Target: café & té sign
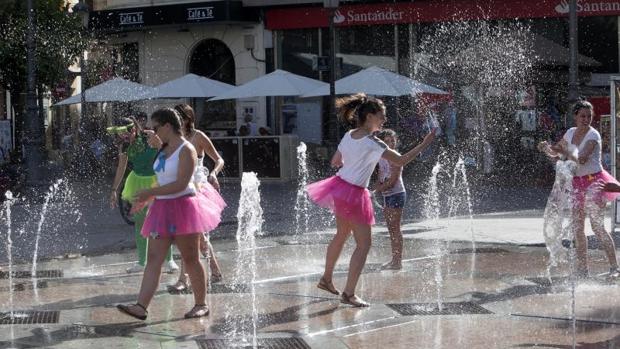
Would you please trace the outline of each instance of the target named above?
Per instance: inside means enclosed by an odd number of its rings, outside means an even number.
[[[250,9],[242,7],[242,1],[212,1],[210,2],[204,2],[168,5],[131,8],[102,11],[95,11],[91,13],[93,27],[98,30],[107,31],[128,31],[146,27],[151,27],[160,25],[183,24],[210,22],[258,22],[258,15],[255,9]]]

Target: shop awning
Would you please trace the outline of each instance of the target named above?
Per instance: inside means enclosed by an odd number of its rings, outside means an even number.
[[[322,87],[328,86],[328,84],[323,82],[281,70],[276,70],[273,72],[265,75],[234,88],[216,97],[209,100],[210,101],[228,99],[250,98],[255,97],[278,96],[299,96],[315,89]]]
[[[190,73],[179,78],[167,82],[155,87],[155,93],[154,98],[204,98],[213,97],[224,93],[235,87],[235,86],[194,74]]]
[[[448,94],[447,92],[402,75],[397,74],[384,69],[373,66],[351,75],[336,81],[335,88],[336,94],[351,94],[363,92],[370,95],[387,96],[396,96],[425,94]],[[301,96],[304,97],[310,97],[330,95],[329,86],[322,86]]]
[[[85,90],[85,102],[128,102],[153,98],[155,90],[153,87],[144,85],[120,78],[115,78]],[[60,102],[55,104],[55,106],[74,104],[78,104],[81,103],[81,94],[77,94]]]

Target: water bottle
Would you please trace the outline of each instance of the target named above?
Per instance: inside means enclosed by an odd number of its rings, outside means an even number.
[[[431,114],[431,115],[428,116],[427,121],[427,125],[429,129],[430,130],[437,129],[436,133],[435,134],[436,136],[440,136],[442,133],[439,123],[435,116]]]

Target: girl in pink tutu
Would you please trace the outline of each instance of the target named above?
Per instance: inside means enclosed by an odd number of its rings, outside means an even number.
[[[155,198],[148,211],[141,234],[149,239],[147,264],[145,269],[137,302],[132,305],[117,305],[120,311],[137,319],[145,320],[148,314],[147,309],[159,284],[161,268],[167,250],[174,241],[181,254],[183,262],[192,284],[195,306],[185,314],[186,319],[205,316],[210,313],[206,303],[206,291],[205,272],[199,258],[200,252],[200,242],[203,232],[211,231],[219,224],[221,212],[225,205],[215,190],[211,191],[198,191],[192,177],[198,160],[194,147],[182,136],[181,121],[177,112],[170,108],[163,108],[154,112],[151,118],[152,125],[155,135],[164,143],[153,165],[159,186],[139,191],[135,194],[136,202],[148,201],[151,197]]]
[[[601,191],[600,187],[611,186],[619,184],[610,174],[603,169],[601,161],[601,137],[598,131],[590,125],[592,120],[593,112],[593,105],[586,101],[579,101],[574,105],[573,111],[576,127],[570,128],[564,135],[562,140],[553,146],[549,147],[543,142],[540,147],[547,150],[548,154],[553,157],[562,154],[573,160],[577,163],[577,169],[573,180],[574,200],[573,217],[577,259],[577,269],[580,276],[588,277],[587,256],[587,240],[584,229],[586,215],[590,218],[592,230],[600,241],[610,263],[610,270],[609,277],[614,278],[620,277],[620,273],[616,257],[614,241],[604,227],[604,216],[606,203],[614,199],[619,193]]]
[[[373,207],[367,187],[372,173],[378,162],[382,157],[402,167],[410,162],[433,141],[435,135],[434,130],[426,136],[423,142],[403,155],[388,148],[385,143],[375,137],[373,133],[380,130],[386,120],[384,104],[381,100],[361,94],[356,94],[336,101],[340,120],[354,128],[344,135],[331,161],[332,166],[339,169],[335,176],[308,185],[306,189],[311,200],[320,206],[330,208],[336,217],[337,233],[327,248],[325,271],[317,287],[333,294],[339,295],[340,291],[336,289],[332,282],[333,270],[345,243],[352,231],[357,246],[350,260],[347,282],[341,296],[341,302],[356,307],[366,307],[370,305],[355,294],[355,289],[371,245],[371,226],[375,223]]]
[[[194,181],[196,185],[204,190],[209,190],[220,191],[220,186],[216,176],[223,169],[224,161],[215,148],[212,142],[203,132],[195,129],[194,122],[194,112],[192,107],[187,104],[178,104],[174,108],[181,117],[183,124],[183,134],[195,148],[197,153],[197,165],[194,172]],[[213,251],[212,246],[206,236],[201,239],[201,252],[204,256],[209,255],[209,265],[211,272],[211,282],[221,282],[222,276],[218,261]],[[186,271],[182,263],[178,281],[174,284],[168,286],[168,291],[176,293],[189,289],[188,276],[185,272]],[[202,164],[206,153],[214,162],[214,168],[210,171]]]

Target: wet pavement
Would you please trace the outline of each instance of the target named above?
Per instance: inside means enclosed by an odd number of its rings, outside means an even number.
[[[127,274],[124,270],[134,262],[134,251],[46,260],[38,264],[38,279],[29,278],[30,264],[16,265],[12,308],[19,316],[10,321],[6,314],[11,308],[6,264],[0,267],[0,330],[0,348],[251,348],[255,324],[257,348],[570,348],[579,348],[620,348],[620,282],[608,282],[603,275],[608,269],[604,254],[598,250],[589,250],[591,278],[575,281],[574,324],[572,320],[573,288],[567,270],[557,270],[551,282],[547,277],[547,253],[542,244],[542,214],[536,210],[476,216],[473,222],[468,219],[443,220],[435,223],[414,222],[404,225],[405,247],[403,269],[399,271],[382,271],[379,266],[389,258],[389,240],[384,227],[378,226],[374,234],[373,246],[356,292],[373,305],[368,309],[356,309],[340,304],[338,298],[316,288],[324,263],[324,252],[333,231],[325,229],[296,238],[292,236],[270,236],[257,239],[256,272],[253,283],[249,280],[232,281],[240,253],[235,240],[215,240],[214,246],[224,274],[223,283],[211,285],[208,297],[211,315],[201,319],[185,320],[182,315],[194,305],[192,295],[168,294],[166,285],[174,282],[177,274],[164,274],[158,291],[149,309],[149,318],[143,322],[122,315],[114,308],[117,303],[135,302],[142,274]],[[355,244],[349,240],[334,275],[335,286],[343,288],[346,278],[347,263]],[[476,253],[472,253],[471,226],[474,232]]]

